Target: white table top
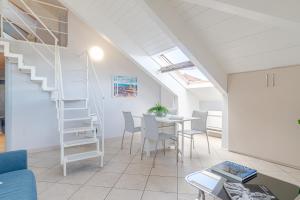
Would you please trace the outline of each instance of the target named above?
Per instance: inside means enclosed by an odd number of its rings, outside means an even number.
[[[201,118],[191,117],[184,117],[176,116],[172,115],[174,116],[157,117],[156,116],[156,120],[159,122],[166,123],[181,123],[186,121],[190,121],[199,119]],[[135,115],[132,117],[137,118],[142,118],[142,116]]]

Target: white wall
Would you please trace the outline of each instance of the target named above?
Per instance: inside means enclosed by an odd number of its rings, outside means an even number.
[[[81,97],[84,93],[84,85],[79,75],[83,73],[84,59],[79,57],[87,48],[96,45],[101,46],[105,54],[104,60],[100,63],[96,63],[96,68],[105,97],[105,137],[112,137],[121,136],[124,125],[121,110],[127,110],[131,111],[135,114],[141,114],[156,103],[160,101],[160,85],[143,72],[133,63],[118,51],[109,43],[101,37],[95,31],[84,24],[75,15],[69,14],[69,44],[68,48],[62,48],[63,70],[65,88],[65,97]],[[14,68],[10,67],[11,81],[10,87],[16,88],[11,93],[11,102],[8,109],[11,109],[11,136],[8,138],[9,142],[8,149],[18,149],[22,148],[31,149],[57,145],[59,139],[56,126],[55,115],[55,108],[47,93],[41,91],[40,86],[29,80],[29,76],[19,72]],[[138,96],[135,98],[113,98],[111,90],[111,77],[114,75],[129,75],[138,77]],[[24,59],[26,63],[29,63],[37,66],[39,75],[49,75],[51,69],[41,61],[34,51],[25,44],[16,43],[12,49],[15,52],[26,52]]]
[[[204,111],[223,111],[224,107],[224,105],[223,101],[200,101],[199,104],[199,110]]]
[[[160,103],[168,108],[178,109],[176,108],[178,108],[177,97],[176,95],[171,92],[171,91],[166,88],[162,86],[160,92]]]

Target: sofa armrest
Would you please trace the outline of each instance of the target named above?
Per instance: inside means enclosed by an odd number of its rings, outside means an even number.
[[[25,150],[17,150],[19,151],[14,151],[2,153],[0,153],[0,174],[18,170],[27,169],[27,151]]]

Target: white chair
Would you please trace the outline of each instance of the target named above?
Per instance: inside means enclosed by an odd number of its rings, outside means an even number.
[[[168,110],[168,114],[173,115],[177,115],[178,114],[178,110],[175,108],[169,108]]]
[[[125,133],[127,132],[132,134],[131,138],[130,149],[130,155],[132,151],[132,146],[134,135],[134,133],[139,132],[141,131],[141,127],[135,127],[133,118],[131,112],[123,112],[123,115],[125,123],[125,127],[123,133],[122,141],[121,145],[121,149],[123,149],[123,145]]]
[[[210,147],[207,130],[207,122],[208,112],[193,111],[192,116],[192,117],[199,118],[191,121],[191,130],[185,130],[183,134],[184,137],[190,138],[190,158],[192,158],[192,149],[194,146],[194,136],[197,135],[202,134],[206,134],[208,150],[208,151],[210,155]]]
[[[168,140],[172,140],[176,141],[176,146],[177,162],[178,160],[178,145],[176,136],[174,134],[170,134],[159,132],[159,127],[154,115],[149,114],[145,114],[143,115],[144,131],[144,138],[141,151],[141,161],[143,158],[143,153],[146,140],[155,142],[155,155],[154,155],[152,167],[154,168],[155,166],[155,161],[158,149],[158,143],[161,142],[163,143],[164,149],[164,155],[165,153],[165,141]]]

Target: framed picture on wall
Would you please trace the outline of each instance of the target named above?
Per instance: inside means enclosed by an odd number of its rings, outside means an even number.
[[[113,76],[113,96],[116,97],[136,97],[137,95],[138,86],[137,85],[137,77],[131,76],[115,75],[117,76]]]

